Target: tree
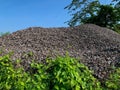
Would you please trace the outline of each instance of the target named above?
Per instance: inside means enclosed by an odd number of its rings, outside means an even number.
[[[116,3],[115,6],[120,8],[120,0],[112,0],[112,4],[114,4],[114,1]]]
[[[101,3],[97,0],[72,0],[71,4],[70,4],[64,8],[67,9],[68,9],[70,14],[72,15],[72,17],[69,22],[68,20],[67,22],[69,26],[73,26],[77,25],[82,24],[84,19],[90,17],[94,16],[94,13],[95,15],[97,10],[98,12],[98,8],[100,4]]]
[[[112,3],[117,2],[115,5],[111,4],[112,5],[108,4],[110,5],[104,5],[100,4],[99,0],[93,0],[95,1],[91,0],[72,0],[72,3],[66,7],[64,8],[67,9],[71,12],[68,13],[71,13],[72,17],[68,22],[67,22],[69,26],[73,26],[86,23],[93,23],[101,26],[105,26],[105,27],[107,26],[111,28],[114,26],[112,25],[118,24],[120,21],[120,8],[119,10],[120,6],[120,0],[112,0]]]
[[[111,29],[114,29],[114,25],[117,25],[119,23],[120,19],[120,9],[118,8],[116,8],[111,5],[101,5],[100,4],[99,9],[96,14],[96,15],[86,18],[83,20],[83,23],[92,23],[103,27],[107,27]]]

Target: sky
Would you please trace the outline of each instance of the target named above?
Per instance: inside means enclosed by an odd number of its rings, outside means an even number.
[[[67,23],[63,23],[67,21],[72,17],[68,14],[68,11],[64,9],[64,7],[70,4],[72,0],[0,0],[0,32],[16,32],[14,31],[25,29],[29,27],[68,27]],[[102,1],[100,2],[105,4],[109,2],[111,0],[100,0]]]

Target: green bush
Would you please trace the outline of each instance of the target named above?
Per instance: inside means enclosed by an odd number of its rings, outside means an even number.
[[[105,85],[106,85],[107,90],[119,90],[120,88],[120,68],[116,68],[114,72],[110,75],[110,78],[106,81]]]
[[[10,33],[11,32],[6,32],[4,33],[0,33],[0,37],[3,36],[9,35]]]
[[[3,56],[0,57],[0,90],[44,90],[40,87],[42,87],[41,80],[38,80],[43,78],[40,77],[36,79],[34,78],[36,78],[36,74],[35,74],[32,76],[29,72],[25,72],[21,65],[20,64],[20,60],[18,60],[15,62],[13,64],[10,58],[10,54]],[[40,74],[39,76],[41,76]],[[43,84],[45,84],[44,82]]]
[[[18,65],[21,63],[17,62],[14,64],[12,63],[10,59],[10,55],[9,54],[1,57],[0,58],[0,90],[25,90],[23,89],[30,90],[51,90],[49,89],[56,90],[93,90],[100,90],[100,84],[92,75],[91,71],[89,71],[87,67],[82,64],[78,63],[78,61],[73,58],[68,57],[70,56],[62,57],[57,57],[56,60],[47,60],[49,61],[45,64],[37,63],[33,62],[31,65],[31,72],[25,72],[23,68],[20,66]],[[16,67],[15,65],[16,63]],[[17,67],[18,66],[20,67]]]
[[[72,58],[71,59],[68,55],[65,57],[57,57],[56,60],[48,60],[48,64],[46,68],[46,70],[48,73],[49,77],[48,80],[49,82],[48,86],[49,84],[49,89],[56,90],[101,90],[100,87],[100,83],[92,76],[92,72],[89,70],[88,69],[85,65],[79,63],[76,59]]]
[[[107,80],[105,84],[107,86],[103,88],[98,80],[92,76],[92,72],[84,65],[80,63],[74,58],[72,58],[67,55],[64,57],[58,57],[54,60],[47,59],[45,64],[41,63],[32,62],[31,65],[30,71],[25,71],[20,64],[20,60],[15,60],[17,61],[13,63],[11,59],[10,58],[10,54],[8,54],[4,56],[0,56],[0,90],[119,90],[120,86],[120,69],[116,69],[116,73],[111,75],[109,80]]]
[[[19,67],[15,69],[15,66],[14,68],[13,64],[10,59],[10,54],[9,54],[7,55],[6,55],[2,57],[0,57],[0,90],[23,90],[25,86],[25,82],[27,79],[27,75],[24,71],[22,67]],[[16,65],[20,64],[16,62]]]
[[[118,25],[114,25],[113,30],[120,34],[120,24],[116,24]]]

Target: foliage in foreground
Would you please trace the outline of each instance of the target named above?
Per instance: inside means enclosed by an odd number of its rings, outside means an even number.
[[[31,69],[29,72],[25,72],[21,65],[20,64],[19,60],[18,60],[13,64],[10,58],[10,54],[3,56],[0,57],[0,90],[102,90],[101,86],[99,81],[92,76],[92,72],[84,65],[80,63],[75,59],[68,56],[68,55],[64,57],[58,57],[54,60],[47,60],[46,64],[32,62],[31,65]],[[107,88],[113,90],[118,90],[119,87],[120,73],[118,69],[118,74],[111,75],[111,79],[106,82],[106,89],[104,90],[107,90]],[[113,81],[111,83],[111,80],[115,80]]]

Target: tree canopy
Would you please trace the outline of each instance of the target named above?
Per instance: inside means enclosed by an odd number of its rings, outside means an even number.
[[[81,22],[88,23],[92,23],[103,27],[107,27],[111,29],[113,29],[114,25],[118,24],[120,20],[120,9],[116,8],[112,7],[114,6],[108,5],[101,5],[100,4],[99,9],[96,14],[96,15],[86,18],[83,18],[85,19]]]
[[[115,26],[113,25],[118,25],[120,22],[120,0],[112,0],[110,4],[106,4],[106,5],[101,4],[99,0],[72,0],[71,4],[70,4],[64,8],[67,9],[68,9],[70,14],[72,15],[72,18],[68,21],[67,22],[69,26],[73,26],[82,24],[87,23],[91,23],[99,25],[99,26],[108,27],[112,29]]]
[[[71,4],[70,4],[64,8],[67,9],[68,9],[70,14],[72,15],[72,18],[67,22],[69,26],[73,26],[78,25],[84,22],[81,21],[84,20],[84,19],[94,15],[98,9],[98,8],[100,4],[101,3],[97,0],[72,0]]]

